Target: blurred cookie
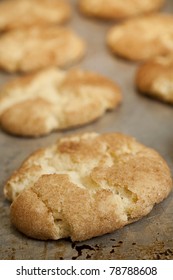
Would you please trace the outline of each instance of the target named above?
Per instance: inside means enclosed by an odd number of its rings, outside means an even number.
[[[86,133],[62,138],[56,144],[36,152],[25,161],[19,170],[14,173],[5,186],[5,193],[8,198],[15,198],[11,207],[11,220],[18,230],[31,237],[39,239],[57,239],[69,237],[74,241],[80,241],[111,232],[137,220],[148,214],[152,209],[155,204],[160,202],[167,197],[172,188],[172,181],[170,171],[167,165],[160,155],[155,151],[140,144],[131,137],[116,133],[101,134],[93,133]]]
[[[121,93],[117,85],[108,79],[98,74],[80,70],[72,70],[68,72],[62,71],[53,68],[51,69],[47,69],[32,75],[16,79],[2,88],[0,94],[0,123],[4,130],[10,133],[23,136],[38,136],[50,133],[51,131],[59,129],[64,129],[85,124],[93,121],[105,113],[105,111],[113,109],[121,102]]]
[[[154,14],[156,15],[145,16],[138,18],[133,19],[126,21],[111,28],[108,34],[107,41],[108,45],[113,53],[126,59],[137,61],[140,60],[145,60],[155,56],[165,54],[173,51],[173,16],[164,14]]]
[[[48,66],[54,65],[62,67],[77,61],[84,55],[85,51],[85,45],[82,39],[78,36],[70,29],[62,27],[52,26],[50,27],[43,27],[45,28],[38,27],[23,29],[14,30],[4,34],[0,38],[0,68],[7,71],[11,72],[20,71],[27,72],[39,69]]]
[[[63,0],[7,0],[0,3],[0,31],[4,31],[16,28],[20,28],[29,27],[34,25],[36,26],[40,25],[55,24],[62,23],[68,19],[69,19],[71,13],[69,4]]]
[[[122,0],[124,1],[116,0],[106,0],[108,1],[102,0],[79,0],[79,7],[82,12],[83,13],[88,16],[91,16],[106,19],[114,19],[119,20],[138,15],[155,11],[161,8],[165,1],[165,0],[134,0]]]
[[[162,56],[154,58],[146,62],[139,67],[137,71],[136,80],[136,85],[140,92],[147,95],[161,100],[165,102],[167,102],[173,104],[173,54],[170,54],[166,56]]]

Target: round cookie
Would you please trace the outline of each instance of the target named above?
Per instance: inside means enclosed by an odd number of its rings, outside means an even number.
[[[108,34],[107,39],[107,43],[113,53],[126,59],[132,60],[134,61],[145,60],[155,56],[169,53],[173,51],[173,15],[163,14],[154,14],[156,15],[145,16],[138,18],[128,20],[111,28]]]
[[[18,78],[3,87],[0,92],[0,123],[4,130],[12,134],[23,136],[38,136],[47,134],[54,130],[71,128],[72,127],[86,124],[93,121],[102,115],[107,111],[117,107],[121,100],[121,92],[118,86],[107,78],[95,73],[79,70],[64,71],[53,68],[44,70],[37,73]]]
[[[137,71],[136,78],[136,85],[140,92],[147,95],[160,100],[168,103],[173,104],[173,54],[168,54],[170,55],[157,57],[149,60],[140,66]]]
[[[14,200],[11,206],[11,221],[18,230],[31,237],[39,239],[57,239],[69,237],[74,241],[80,241],[111,232],[137,220],[148,214],[152,209],[155,204],[160,202],[167,197],[172,188],[172,181],[170,171],[167,165],[160,155],[152,149],[148,148],[141,144],[131,137],[116,133],[99,134],[95,133],[86,133],[77,135],[68,136],[58,140],[55,144],[46,148],[37,151],[27,159],[8,181],[4,189],[5,196],[9,199]]]
[[[91,16],[104,19],[111,19],[120,20],[145,13],[147,13],[155,11],[161,8],[165,1],[165,0],[133,0],[122,0],[124,1],[116,0],[106,0],[108,1],[102,0],[79,0],[79,8],[82,13],[88,16]]]
[[[35,70],[54,65],[61,67],[66,66],[79,60],[84,55],[85,51],[85,45],[82,39],[77,35],[70,29],[64,27],[52,26],[47,26],[43,28],[42,27],[24,28],[10,31],[0,36],[0,68],[9,72],[17,72],[15,71],[27,72]]]
[[[65,22],[70,16],[71,11],[69,5],[66,1],[62,0],[7,0],[0,3],[0,30],[3,31],[12,30],[10,29],[29,27],[34,25],[36,26],[40,25],[57,24]]]

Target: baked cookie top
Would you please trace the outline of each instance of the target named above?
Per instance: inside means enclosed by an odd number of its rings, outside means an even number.
[[[163,14],[153,14],[155,15],[145,16],[138,18],[128,20],[111,28],[108,33],[107,40],[108,45],[114,54],[123,57],[127,59],[136,61],[141,60],[145,60],[155,56],[164,54],[169,53],[173,51],[173,15]]]
[[[19,71],[23,72],[27,72],[39,69],[48,66],[55,65],[61,67],[68,65],[75,62],[80,59],[84,55],[85,51],[85,45],[82,39],[69,28],[54,26],[46,26],[43,28],[41,27],[25,28],[9,31],[10,32],[1,35],[0,40],[0,68],[7,71],[12,72]]]
[[[133,0],[122,0],[124,1],[116,0],[110,0],[104,1],[106,0],[79,0],[79,7],[82,12],[83,13],[88,16],[91,16],[106,19],[114,19],[119,20],[138,15],[155,11],[161,8],[165,1],[165,0]]]
[[[170,171],[167,165],[160,155],[155,151],[144,146],[131,137],[122,134],[116,133],[99,134],[95,133],[85,133],[83,134],[68,136],[58,140],[55,144],[46,148],[37,151],[27,159],[8,181],[4,189],[5,195],[10,200],[14,199],[11,208],[11,220],[18,230],[31,237],[42,239],[56,239],[68,237],[75,241],[85,240],[96,236],[111,232],[127,224],[137,220],[151,211],[155,203],[161,202],[170,192],[172,188],[172,181]]]
[[[36,26],[40,25],[57,24],[65,22],[70,16],[71,11],[68,3],[64,0],[11,0],[7,0],[0,3],[0,30],[5,31],[17,28],[29,27],[34,25]]]
[[[4,130],[10,133],[22,136],[38,136],[47,134],[54,130],[60,129],[64,129],[85,124],[94,120],[103,115],[106,110],[114,109],[121,102],[121,92],[118,86],[107,78],[93,72],[78,70],[63,71],[55,68],[49,68],[33,74],[18,78],[4,86],[0,92],[0,123]]]
[[[140,66],[137,71],[136,78],[136,85],[140,92],[147,95],[155,98],[165,102],[173,104],[173,54],[171,54],[164,56],[160,56],[149,60],[141,65]]]

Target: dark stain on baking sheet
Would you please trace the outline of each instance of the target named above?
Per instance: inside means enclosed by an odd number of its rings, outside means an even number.
[[[147,246],[142,246],[136,245],[137,250],[141,250],[142,251],[144,256],[145,256],[145,259],[160,260],[169,260],[173,259],[173,248],[166,248],[164,242],[160,242],[156,241],[153,245]]]
[[[156,241],[152,244],[148,245],[140,245],[134,242],[131,245],[127,251],[126,251],[122,248],[120,249],[119,250],[117,245],[113,245],[112,248],[113,248],[110,252],[110,254],[114,254],[115,259],[127,259],[128,253],[129,255],[129,260],[132,255],[136,256],[136,259],[140,259],[157,260],[169,260],[173,259],[173,249],[172,244],[170,248],[164,245],[166,244],[162,241]]]
[[[104,259],[104,253],[103,253],[105,250],[109,252],[107,253],[110,255],[115,253],[116,255],[116,248],[122,247],[123,241],[118,241],[117,243],[112,245],[112,247],[108,247],[104,244],[96,244],[93,241],[92,245],[84,244],[82,243],[80,246],[77,242],[73,242],[72,245],[72,249],[74,249],[77,253],[72,258],[73,260],[82,258],[89,259],[95,259],[100,258]],[[115,239],[110,239],[110,241],[115,241]]]
[[[112,242],[112,246],[106,246],[106,244],[102,244],[98,245],[99,244],[88,245],[86,244],[78,245],[78,243],[72,243],[72,247],[74,251],[72,259],[74,260],[79,259],[105,259],[109,260],[114,259],[118,260],[131,259],[134,254],[135,258],[135,259],[162,260],[172,260],[173,258],[173,248],[171,244],[170,247],[166,246],[164,242],[162,241],[157,241],[157,240],[151,244],[149,243],[146,245],[137,244],[136,242],[132,242],[128,247],[123,245],[123,241],[117,241],[113,239],[108,240]],[[172,240],[168,241],[168,243],[172,244]]]
[[[91,258],[91,254],[90,256],[89,252],[94,251],[95,251],[95,248],[89,245],[83,244],[85,245],[75,245],[74,248],[77,252],[77,255],[72,257],[73,260],[77,259],[78,257],[82,256],[83,250],[87,250],[88,254],[87,252],[87,257],[88,259]]]

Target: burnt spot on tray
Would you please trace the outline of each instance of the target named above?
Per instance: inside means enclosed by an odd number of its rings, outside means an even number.
[[[75,247],[73,247],[77,252],[78,254],[75,256],[71,258],[74,260],[78,258],[78,257],[82,256],[83,252],[83,250],[95,251],[96,249],[93,247],[89,245],[83,244],[85,245],[72,245]],[[88,253],[90,252],[87,252],[87,259],[90,259],[91,257],[92,256]]]

